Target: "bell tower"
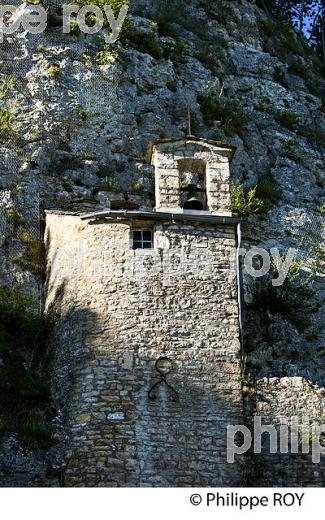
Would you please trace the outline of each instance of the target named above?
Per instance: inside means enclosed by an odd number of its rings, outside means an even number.
[[[205,140],[192,137],[182,139],[168,139],[155,142],[150,146],[148,158],[155,169],[156,211],[169,211],[180,213],[192,211],[204,212],[205,214],[231,216],[230,188],[229,184],[230,172],[230,163],[234,153],[234,148],[212,141]]]
[[[227,463],[227,425],[243,424],[240,370],[240,315],[235,261],[238,244],[237,219],[231,215],[229,184],[230,163],[234,150],[218,143],[194,138],[179,138],[155,142],[149,145],[148,160],[154,167],[156,186],[155,209],[117,210],[101,208],[92,214],[49,211],[46,217],[46,241],[48,248],[47,307],[54,307],[59,318],[55,334],[57,377],[54,385],[55,397],[60,404],[67,438],[65,486],[140,486],[151,487],[236,486],[242,482],[241,465]]]

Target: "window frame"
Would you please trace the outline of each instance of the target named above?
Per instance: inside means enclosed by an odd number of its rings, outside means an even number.
[[[146,251],[154,249],[154,229],[151,227],[145,228],[144,226],[143,228],[139,227],[134,227],[136,228],[132,228],[131,233],[132,233],[131,238],[131,242],[132,248],[134,251],[139,250]],[[146,239],[145,241],[144,237],[144,233],[150,233],[151,237],[150,240]],[[141,234],[140,238],[136,239],[135,239],[134,235],[135,233],[139,233]],[[144,244],[150,244],[150,247],[144,247]],[[135,243],[140,244],[142,244],[137,247],[135,247]]]

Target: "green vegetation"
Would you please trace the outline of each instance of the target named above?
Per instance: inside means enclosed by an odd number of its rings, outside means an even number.
[[[178,26],[194,34],[203,41],[209,39],[209,35],[205,23],[199,23],[197,18],[190,14],[186,8],[186,3],[182,0],[164,0],[164,2],[157,2],[158,6],[157,10],[154,16],[155,20],[154,20],[157,25],[160,36],[169,36],[175,38],[179,36],[180,30]]]
[[[248,357],[244,356],[241,358],[240,369],[240,378],[242,386],[242,390],[243,394],[248,396],[251,397],[255,396],[257,392],[250,380],[250,376],[247,369],[247,358]]]
[[[243,356],[240,361],[240,377],[242,385],[248,385],[250,384],[250,380],[249,375],[247,371],[247,357],[245,356]]]
[[[47,51],[47,49],[44,45],[40,44],[39,43],[36,47],[36,50],[39,52],[43,53]]]
[[[177,37],[178,31],[174,24],[182,25],[184,27],[188,27],[189,21],[186,16],[185,7],[183,3],[179,0],[165,0],[159,7],[155,15],[155,21],[160,35],[163,36]]]
[[[173,38],[177,44],[175,45],[176,51],[170,57],[164,49],[164,56],[168,58],[176,60],[181,58],[185,40],[188,38],[185,31],[195,34],[198,40],[198,47],[197,58],[207,67],[216,72],[218,62],[223,56],[223,49],[229,45],[222,34],[214,34],[213,38],[206,28],[206,23],[198,23],[198,19],[189,13],[186,4],[183,0],[164,0],[164,2],[157,2],[157,8],[151,23],[151,28],[158,32],[158,36]],[[142,15],[140,8],[138,14]],[[203,8],[207,8],[206,4]],[[220,71],[218,71],[219,75],[220,78]]]
[[[157,23],[153,21],[151,23],[151,31],[146,31],[140,30],[130,25],[129,26],[124,39],[135,48],[139,51],[150,55],[157,59],[167,58],[168,59],[177,60],[181,58],[185,45],[183,41],[178,37],[174,37],[174,41],[159,43],[159,35],[157,29]]]
[[[86,161],[93,161],[97,159],[97,157],[95,153],[91,152],[84,152],[82,156],[82,159]]]
[[[301,262],[293,262],[285,279],[284,283],[280,286],[272,286],[272,279],[278,277],[275,273],[275,265],[272,265],[270,275],[267,279],[263,279],[259,284],[257,283],[255,289],[254,300],[252,307],[264,314],[266,323],[270,321],[270,315],[274,315],[279,314],[290,321],[297,329],[301,333],[312,324],[310,317],[314,312],[318,310],[319,305],[312,302],[314,291],[311,286],[312,277],[303,277],[300,272]]]
[[[261,21],[260,26],[266,36],[274,38],[275,33],[279,37],[287,40],[291,50],[293,50],[292,46],[293,44],[293,40],[295,40],[295,35],[293,30],[288,24],[283,22],[283,20],[276,18],[269,17],[266,21]]]
[[[229,136],[237,133],[241,134],[246,125],[250,121],[250,117],[243,111],[239,102],[218,96],[215,92],[209,92],[206,94],[202,94],[198,95],[198,101],[200,105],[204,121],[207,126],[213,126],[216,121],[220,123],[223,130]]]
[[[120,13],[122,6],[130,4],[130,0],[75,0],[75,4],[82,6],[87,5],[93,5],[97,6],[103,10],[103,7],[109,5],[111,8],[116,19]],[[133,27],[127,17],[126,17],[124,21],[123,26],[121,30],[119,39],[120,38],[123,42],[127,36],[128,38],[128,33]],[[87,23],[90,25],[95,22],[95,15],[90,15],[87,19]],[[107,26],[107,23],[104,17],[104,26]]]
[[[293,131],[297,129],[297,125],[299,121],[299,116],[296,114],[292,112],[284,110],[279,112],[278,113],[275,118],[278,123],[282,126],[287,128]]]
[[[32,236],[29,232],[26,231],[22,233],[21,239],[25,246],[25,250],[22,255],[16,256],[11,259],[12,262],[17,265],[24,270],[27,270],[35,274],[39,275],[43,275],[45,272],[45,250],[43,242],[36,238]]]
[[[78,116],[81,120],[85,121],[87,118],[88,117],[87,113],[84,109],[80,109],[78,112]]]
[[[158,40],[157,36],[155,32],[150,32],[142,31],[131,26],[127,33],[127,39],[138,51],[149,54],[157,59],[161,59],[164,55],[164,51]]]
[[[325,244],[315,239],[316,238],[308,237],[307,241],[309,248],[309,252],[310,256],[313,261],[312,275],[315,275],[315,273],[319,273],[324,276],[325,274]]]
[[[0,107],[0,140],[5,143],[8,142],[8,141],[13,134],[12,128],[13,118],[13,111],[12,107],[7,107],[4,106]]]
[[[243,349],[245,353],[249,353],[253,352],[256,348],[256,343],[255,339],[251,336],[250,335],[246,335],[244,339],[243,345]]]
[[[113,46],[107,46],[105,45],[103,49],[104,50],[99,51],[93,55],[94,61],[97,65],[106,65],[111,64],[113,60],[117,58],[118,54],[116,50]]]
[[[162,48],[163,50],[163,54],[165,58],[170,59],[174,61],[177,61],[181,59],[185,47],[185,43],[182,40],[178,38],[174,38],[174,42],[167,42],[163,43]]]
[[[299,147],[299,143],[298,139],[294,136],[291,136],[284,139],[283,140],[283,150],[286,155],[291,158],[295,158],[295,154],[294,153],[297,149]]]
[[[6,211],[7,219],[8,221],[13,224],[14,227],[16,228],[20,226],[23,227],[25,226],[25,223],[21,215],[15,208],[11,207],[9,209],[8,207]]]
[[[223,58],[224,54],[224,50],[228,45],[226,41],[221,39],[216,42],[211,43],[209,42],[203,42],[198,44],[198,49],[196,53],[196,58],[206,67],[213,71],[217,70],[219,63],[219,61]]]
[[[263,175],[256,186],[256,196],[264,202],[264,211],[268,211],[282,199],[282,190],[277,184],[271,172],[267,174]]]
[[[136,192],[142,192],[144,189],[144,184],[142,182],[138,181],[132,184],[132,190]]]
[[[257,0],[257,5],[266,11],[268,20],[265,25],[278,25],[278,31],[270,29],[268,35],[271,36],[282,30],[283,34],[289,34],[288,43],[296,42],[296,47],[288,47],[288,51],[294,52],[301,55],[301,48],[304,50],[306,55],[312,54],[313,50],[317,53],[320,59],[324,59],[325,53],[323,33],[324,25],[324,19],[323,12],[321,7],[322,3],[311,0],[300,0],[296,1],[290,0]]]
[[[106,183],[106,187],[107,191],[115,192],[119,191],[118,185],[117,184],[114,180],[112,175],[110,174],[105,177]]]
[[[317,69],[319,74],[320,74],[322,78],[325,78],[325,63],[319,63],[319,61],[316,65],[316,69]]]
[[[301,78],[307,79],[308,77],[308,71],[305,65],[299,60],[294,60],[289,66],[288,68],[289,72],[290,72],[297,75],[303,77]]]
[[[288,87],[288,82],[286,76],[286,72],[283,66],[276,66],[274,70],[275,70],[275,78],[279,83],[285,87]]]
[[[105,43],[103,39],[98,38],[97,44],[95,48],[91,46],[87,46],[86,51],[80,55],[81,61],[89,68],[94,63],[98,65],[108,65],[114,62],[118,55],[117,45],[109,45]]]
[[[64,179],[62,182],[62,185],[66,192],[67,191],[68,193],[72,193],[74,190],[73,184],[68,181]]]
[[[103,11],[104,6],[110,6],[116,19],[123,5],[129,5],[129,0],[76,0],[73,2],[81,7],[89,5],[97,6]],[[47,21],[49,28],[62,27],[63,19],[62,4],[49,6]],[[71,17],[70,26],[70,33],[77,36],[81,33],[76,18]],[[96,15],[89,13],[86,17],[86,22],[90,27],[96,23]],[[122,36],[129,25],[127,17],[124,22],[120,36]],[[104,19],[104,27],[108,27],[108,23],[105,16]]]
[[[70,33],[76,36],[78,36],[80,34],[80,30],[78,22],[76,19],[71,19],[70,22]]]
[[[32,128],[30,131],[30,136],[28,140],[28,142],[36,142],[41,140],[42,138],[42,133],[36,128]]]
[[[302,56],[309,56],[312,54],[312,50],[309,45],[305,42],[303,38],[299,37],[290,25],[278,17],[268,17],[268,21],[262,21],[260,24],[261,29],[267,38],[272,39],[272,45],[276,54],[285,59],[289,53]]]
[[[236,183],[231,186],[231,201],[232,211],[241,217],[246,218],[254,214],[261,214],[265,213],[265,205],[264,201],[257,197],[257,186],[250,188],[247,192],[240,184]]]
[[[11,192],[12,197],[14,197],[20,193],[22,188],[21,189],[21,185],[17,184],[16,184],[12,186],[10,190]]]
[[[271,208],[281,200],[282,196],[282,190],[277,184],[271,173],[269,173],[262,176],[258,184],[246,191],[238,182],[231,185],[231,197],[232,211],[243,218],[247,218],[252,215],[255,214],[265,215]]]
[[[17,137],[16,133],[14,130],[14,112],[15,104],[12,100],[12,90],[14,87],[16,82],[15,78],[9,78],[7,81],[0,80],[0,143],[4,144],[4,145],[13,143]]]
[[[48,71],[51,78],[52,79],[58,79],[61,73],[61,69],[59,65],[57,64],[53,64],[49,66]]]
[[[111,8],[113,12],[115,17],[117,17],[121,9],[124,5],[128,5],[130,4],[130,0],[75,0],[75,4],[83,6],[84,5],[94,5],[99,7],[102,9],[105,5],[109,5]]]
[[[62,15],[58,14],[58,7],[60,6],[53,6],[49,12],[48,11],[47,22],[47,26],[48,28],[57,27],[62,27],[63,21]],[[55,11],[52,10],[55,9]]]
[[[313,127],[307,126],[303,126],[299,131],[299,133],[308,139],[311,143],[315,143],[321,147],[325,139],[325,132],[315,121]]]
[[[47,339],[52,326],[53,320],[50,316],[38,313],[38,303],[16,291],[10,291],[0,286],[0,353],[2,361],[0,368],[0,434],[17,432],[23,444],[34,445],[45,448],[52,443],[52,429],[44,413],[40,413],[40,408],[48,406],[50,393],[49,386],[51,362],[51,356],[47,348]]]

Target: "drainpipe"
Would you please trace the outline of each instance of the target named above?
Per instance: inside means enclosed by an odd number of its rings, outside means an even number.
[[[239,324],[240,342],[241,348],[241,352],[243,355],[243,336],[242,313],[242,298],[241,294],[242,280],[240,264],[240,253],[242,237],[241,223],[239,222],[237,225],[237,242],[236,263],[237,285],[238,308]]]

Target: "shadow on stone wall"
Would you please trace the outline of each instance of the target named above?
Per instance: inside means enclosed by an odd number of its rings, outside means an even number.
[[[131,359],[126,345],[124,357],[120,357],[120,351],[114,356],[111,351],[104,355],[105,341],[117,341],[113,333],[110,339],[101,329],[96,313],[86,308],[80,308],[73,302],[65,302],[65,281],[56,290],[50,309],[59,315],[53,341],[56,357],[53,379],[53,396],[60,411],[65,433],[64,447],[66,462],[63,481],[65,486],[149,487],[180,486],[243,485],[243,460],[231,465],[226,463],[226,427],[228,423],[237,424],[242,416],[242,407],[237,390],[217,391],[218,385],[210,381],[210,388],[206,387],[202,373],[193,377],[193,361],[189,359],[187,365],[179,364],[175,359],[175,369],[168,379],[173,388],[177,389],[180,401],[174,402],[163,384],[157,391],[157,400],[149,400],[148,393],[151,387],[159,378],[154,366],[156,359],[151,352],[140,356],[134,351]],[[157,351],[157,355],[163,355],[167,353]]]
[[[292,324],[279,314],[272,316],[265,323],[265,318],[258,312],[253,313],[246,309],[246,329],[255,340],[253,347],[247,354],[247,370],[251,378],[251,383],[256,390],[256,395],[244,396],[246,424],[253,430],[253,415],[262,416],[264,424],[273,424],[278,428],[281,417],[289,419],[296,417],[307,426],[314,424],[325,424],[325,373],[323,365],[324,349],[321,339],[323,333],[322,326],[322,312],[321,307],[318,313],[311,315],[311,328],[302,333]],[[269,434],[263,434],[262,454],[249,453],[247,458],[248,484],[254,486],[296,486],[325,486],[325,463],[323,454],[319,464],[312,463],[311,453],[302,453],[302,439],[309,437],[310,451],[312,450],[313,433],[304,432],[299,439],[299,453],[269,453]],[[321,436],[321,443],[325,447],[324,438]]]

